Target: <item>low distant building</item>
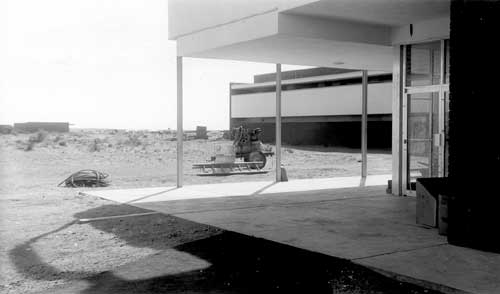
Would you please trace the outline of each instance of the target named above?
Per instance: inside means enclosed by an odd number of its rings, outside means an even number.
[[[31,133],[36,132],[40,130],[44,130],[48,132],[69,132],[69,123],[67,122],[27,122],[25,123],[15,123],[14,126],[14,131],[22,133]]]
[[[359,148],[361,143],[361,106],[362,100],[361,71],[319,67],[315,68],[282,72],[282,141],[287,144],[294,145],[318,145]],[[262,138],[263,142],[275,142],[275,73],[256,75],[252,84],[230,84],[230,128],[242,125],[248,128],[259,128],[263,130]],[[370,71],[368,78],[368,148],[390,149],[392,142],[392,73]]]

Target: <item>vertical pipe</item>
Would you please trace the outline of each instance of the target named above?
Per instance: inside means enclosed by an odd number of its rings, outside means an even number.
[[[276,130],[275,132],[276,150],[275,154],[276,158],[276,182],[280,182],[282,177],[281,174],[281,64],[276,64],[276,113],[275,124]]]
[[[233,127],[232,124],[232,92],[233,84],[234,83],[230,82],[229,89],[229,132],[231,133]]]
[[[182,57],[177,55],[177,129],[176,133],[177,141],[177,187],[179,188],[183,186],[183,86]]]
[[[445,92],[443,87],[440,87],[439,95],[438,100],[439,98],[438,109],[438,117],[439,139],[438,146],[439,144],[438,155],[438,176],[443,178],[444,174],[444,151],[445,147],[444,142],[445,134],[444,130],[445,122],[444,118],[445,110],[444,112],[445,102]],[[441,40],[441,52],[440,59],[441,57],[440,70],[440,84],[443,85],[445,84],[445,49],[446,51],[445,44],[445,40]]]
[[[362,163],[362,167],[361,174],[364,179],[367,175],[367,112],[368,108],[367,104],[368,92],[368,77],[367,70],[363,70],[362,73],[362,114],[361,143]]]

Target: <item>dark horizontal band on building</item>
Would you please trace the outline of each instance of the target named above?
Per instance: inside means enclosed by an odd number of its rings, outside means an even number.
[[[325,80],[321,80],[308,82],[288,84],[282,84],[282,91],[286,91],[304,89],[331,87],[351,85],[358,85],[362,83],[362,77],[350,77],[348,78],[335,79]],[[239,95],[248,94],[259,93],[276,92],[276,86],[274,85],[258,86],[260,85],[256,84],[252,87],[236,89],[231,89],[231,95]],[[392,74],[383,74],[377,75],[369,76],[368,81],[369,84],[392,82]]]
[[[282,123],[291,122],[331,122],[357,122],[361,121],[361,115],[335,115],[333,116],[292,116],[282,117]],[[236,125],[244,123],[275,123],[275,117],[245,117],[247,118],[231,117],[231,125]],[[368,114],[368,121],[392,121],[392,114]]]

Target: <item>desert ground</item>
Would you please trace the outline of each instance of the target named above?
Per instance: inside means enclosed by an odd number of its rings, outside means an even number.
[[[92,169],[107,173],[111,182],[107,189],[161,186],[173,186],[176,179],[176,142],[173,134],[167,131],[73,130],[65,134],[47,133],[0,135],[0,293],[52,293],[52,289],[80,281],[94,281],[95,285],[83,293],[217,293],[288,292],[300,289],[314,289],[323,293],[431,293],[426,290],[393,281],[371,272],[322,256],[281,245],[240,235],[167,215],[159,214],[78,224],[77,219],[120,215],[145,211],[140,209],[95,198],[80,196],[77,191],[96,188],[69,188],[56,186],[70,174],[83,169]],[[353,150],[309,146],[305,147],[283,146],[283,160],[289,179],[298,178],[358,175],[360,168],[360,154]],[[217,144],[232,144],[221,137],[223,132],[213,131],[206,140],[187,138],[185,145],[185,184],[266,180],[274,179],[272,158],[265,167],[271,171],[267,174],[218,177],[199,177],[191,167],[194,162],[204,162],[211,157]],[[114,277],[110,283],[105,277],[111,270],[131,264],[145,262],[151,259],[164,258],[178,273],[162,279],[131,282]],[[390,173],[391,157],[388,151],[371,151],[369,157],[369,174]],[[104,284],[118,284],[116,292],[95,286],[104,279]],[[212,265],[206,270],[196,270],[196,265],[208,259]]]

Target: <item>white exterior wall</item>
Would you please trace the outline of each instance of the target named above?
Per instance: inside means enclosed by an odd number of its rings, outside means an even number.
[[[345,86],[290,90],[282,92],[282,116],[322,116],[345,115],[361,115],[361,85],[349,85]],[[232,95],[231,108],[231,118],[237,118],[262,117],[275,117],[275,92],[268,92],[266,93],[257,93],[236,95]],[[368,114],[388,114],[392,113],[392,82],[387,83],[369,84],[368,89]]]

